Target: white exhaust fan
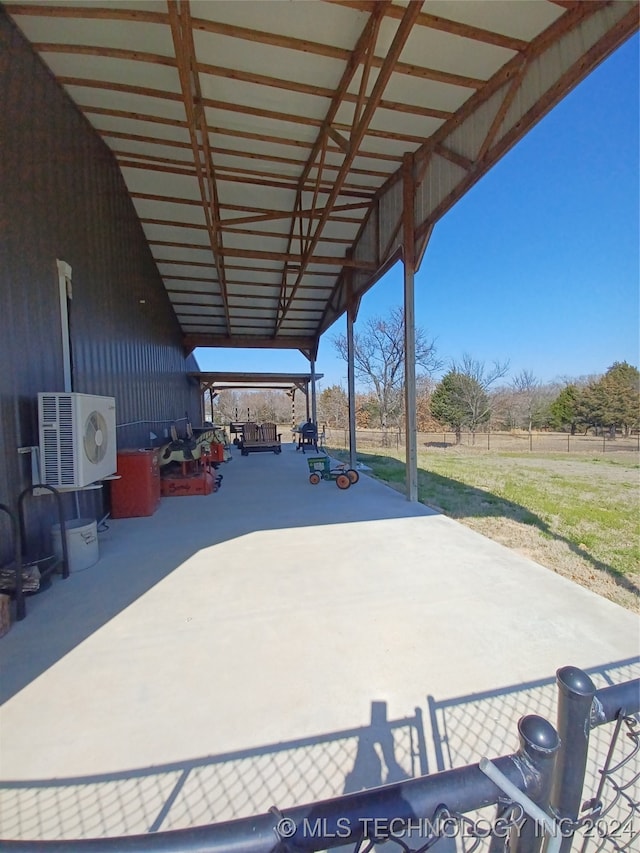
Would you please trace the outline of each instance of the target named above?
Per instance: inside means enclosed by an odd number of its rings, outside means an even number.
[[[42,482],[55,487],[82,488],[114,474],[117,468],[115,398],[68,392],[38,393],[41,474]]]

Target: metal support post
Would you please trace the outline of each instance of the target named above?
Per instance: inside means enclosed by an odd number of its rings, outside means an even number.
[[[405,153],[403,160],[403,240],[405,351],[404,379],[405,383],[405,412],[406,426],[405,430],[406,452],[406,495],[408,500],[416,502],[418,498],[417,455],[416,372],[414,279],[415,261],[413,156]]]
[[[572,666],[568,666],[557,670],[558,702],[557,731],[561,741],[550,799],[551,807],[564,828],[570,822],[575,822],[579,815],[587,761],[591,711],[596,689],[590,677],[584,671]],[[560,849],[561,853],[569,853],[572,843],[572,833],[564,831]]]
[[[347,340],[348,370],[348,401],[349,423],[349,465],[351,469],[356,469],[356,428],[355,405],[355,380],[354,357],[354,319],[351,310],[347,310]]]
[[[549,814],[549,801],[557,754],[560,746],[560,740],[554,727],[544,719],[533,715],[527,715],[520,720],[518,726],[520,736],[521,752],[524,760],[530,762],[537,772],[537,783],[528,794],[528,799],[543,812]],[[544,838],[544,829],[534,817],[528,815],[524,822],[513,828],[509,844],[509,853],[538,853],[541,849]]]
[[[316,378],[315,359],[310,360],[311,386],[311,420],[317,429],[317,411],[316,388]]]

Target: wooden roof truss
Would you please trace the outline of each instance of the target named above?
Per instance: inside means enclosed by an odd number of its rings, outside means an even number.
[[[185,350],[201,346],[296,348],[314,359],[320,337],[401,256],[403,241],[403,162],[414,188],[414,232],[419,262],[436,221],[566,93],[639,27],[638,4],[633,0],[548,0],[462,3],[455,0],[269,0],[199,0],[74,0],[70,2],[4,3],[6,10],[115,155],[184,335]]]

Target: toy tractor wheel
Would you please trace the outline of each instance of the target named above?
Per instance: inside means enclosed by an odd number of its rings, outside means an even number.
[[[348,477],[352,485],[357,483],[359,480],[359,473],[354,469],[348,469],[344,472]]]
[[[349,488],[351,484],[349,477],[344,473],[340,473],[336,478],[336,484],[338,488],[343,490]]]
[[[317,473],[311,473],[309,477],[309,482],[314,485],[318,484],[320,482],[321,478],[319,474]]]

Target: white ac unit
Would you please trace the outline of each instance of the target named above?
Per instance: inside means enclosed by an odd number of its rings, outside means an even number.
[[[41,477],[43,483],[56,487],[80,488],[96,482],[115,473],[117,468],[115,398],[67,392],[38,393],[40,455]]]

